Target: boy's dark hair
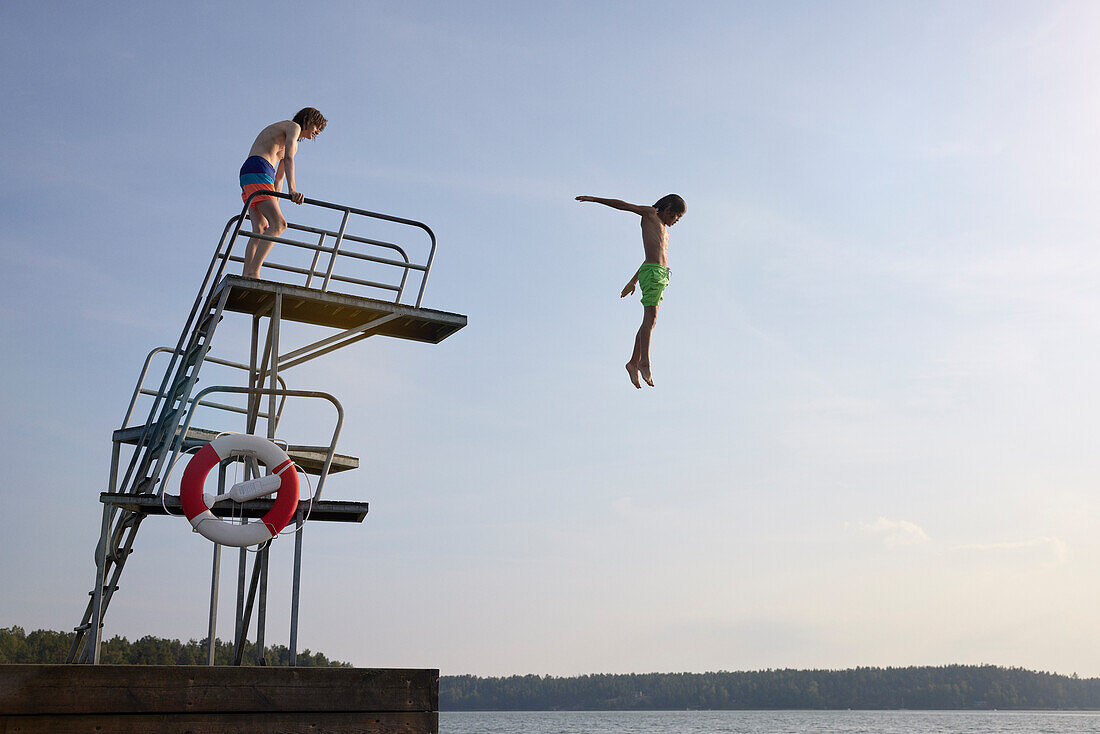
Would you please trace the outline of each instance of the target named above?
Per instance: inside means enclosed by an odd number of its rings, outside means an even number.
[[[666,210],[670,210],[675,214],[680,214],[682,215],[686,213],[686,204],[683,198],[676,194],[668,194],[657,201],[653,206],[659,212]]]
[[[296,123],[304,130],[310,125],[317,125],[318,132],[323,131],[327,123],[326,119],[317,109],[310,107],[306,107],[297,112],[291,120]]]

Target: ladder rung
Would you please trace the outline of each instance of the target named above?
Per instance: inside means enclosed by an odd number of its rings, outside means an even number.
[[[188,383],[191,379],[191,375],[183,375],[168,394],[165,400],[165,405],[175,405],[183,397],[188,387]]]
[[[167,394],[164,401],[164,407],[169,408],[176,406],[178,402],[186,396],[184,394],[187,388],[187,384],[191,378],[191,374],[185,374],[180,377]]]
[[[179,409],[174,409],[164,414],[153,433],[152,439],[149,444],[150,448],[160,446],[166,442],[170,428],[173,432],[179,421]]]
[[[184,364],[188,367],[195,365],[202,353],[205,346],[205,341],[200,340],[185,354]]]
[[[104,590],[110,589],[111,593],[116,592],[120,589],[118,586],[109,587],[104,585]],[[94,596],[95,590],[88,591],[88,596]],[[85,628],[91,625],[84,625]]]
[[[198,325],[196,330],[201,334],[207,334],[208,330],[212,330],[212,327],[217,325],[221,321],[223,317],[219,316],[215,321],[213,313],[208,313]]]

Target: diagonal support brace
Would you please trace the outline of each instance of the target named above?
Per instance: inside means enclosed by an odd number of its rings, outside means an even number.
[[[282,370],[298,365],[370,336],[372,331],[392,320],[398,318],[399,314],[389,314],[323,339],[291,352],[278,356],[278,368]]]

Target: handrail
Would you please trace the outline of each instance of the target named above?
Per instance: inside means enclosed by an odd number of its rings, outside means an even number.
[[[145,360],[127,410],[121,425],[122,430],[127,428],[139,395],[155,396],[158,400],[164,397],[162,393],[144,387],[146,377],[153,358],[160,353],[169,353],[174,355],[176,350],[164,346],[151,349]],[[247,371],[251,369],[248,365],[207,355],[204,361]],[[237,413],[243,413],[247,414],[247,410],[233,406],[206,402],[199,405]],[[281,416],[285,400],[284,396],[277,411],[276,419]],[[285,381],[280,374],[276,379],[282,388],[286,389]],[[259,417],[268,418],[268,414],[260,413]],[[195,398],[189,398],[187,404],[194,402]]]
[[[401,291],[401,286],[397,286],[354,278],[349,276],[332,275],[330,280],[357,284],[383,290],[391,290],[397,292],[399,299]],[[264,267],[285,272],[307,275],[307,282],[317,275],[317,270],[300,268],[295,266],[265,262]],[[243,264],[244,258],[240,256],[230,256],[229,261]],[[260,235],[259,239],[268,239]]]
[[[314,252],[313,260],[308,269],[265,262],[264,267],[306,275],[307,286],[316,278],[322,279],[321,291],[327,291],[332,280],[396,291],[395,303],[400,303],[410,270],[423,273],[415,303],[416,308],[421,305],[437,244],[434,232],[424,223],[414,220],[309,198],[305,198],[302,204],[344,213],[340,227],[337,231],[287,222],[287,229],[320,235],[320,239],[314,243],[256,233],[242,228],[254,199],[259,196],[291,200],[290,194],[262,190],[254,192],[247,197],[240,213],[229,220],[215,256],[222,260],[221,273],[226,262],[240,262],[243,258],[231,254],[237,239],[241,236],[292,246]],[[424,263],[412,262],[401,245],[348,233],[348,220],[351,215],[390,222],[420,229],[429,236],[430,248]],[[342,276],[333,271],[340,256],[400,268],[402,273],[399,284],[389,285]],[[348,241],[391,250],[399,254],[400,260],[343,249]],[[328,255],[324,263],[319,262],[321,253]],[[328,238],[335,238],[332,245],[324,244]],[[232,234],[225,238],[231,229]]]
[[[248,395],[255,398],[264,395],[281,396],[284,400],[289,397],[322,399],[332,404],[337,413],[335,425],[318,480],[317,486],[312,497],[312,501],[318,501],[331,467],[332,460],[342,427],[344,416],[342,404],[331,394],[323,391],[253,388],[218,385],[214,385],[201,390],[195,397],[196,404],[192,404],[181,426],[181,435],[185,436],[190,427],[198,402],[209,393],[217,392]],[[168,464],[170,474],[181,453],[182,442],[175,442]],[[162,485],[157,492],[157,496],[162,496],[167,488]]]
[[[340,252],[339,254],[354,258],[416,269],[424,270],[426,266],[411,263],[406,252],[398,245],[382,241],[345,234],[342,239],[393,249],[400,253],[403,257],[403,261],[389,260],[355,252]],[[240,234],[253,238],[261,239],[275,243],[281,243],[318,251],[332,253],[334,248],[262,234],[251,231],[245,231]],[[336,237],[340,236],[339,231],[332,231],[288,222],[287,228],[310,233]],[[237,220],[235,216],[231,221]]]

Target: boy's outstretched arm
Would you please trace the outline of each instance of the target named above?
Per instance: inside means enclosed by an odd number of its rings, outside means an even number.
[[[644,205],[636,205],[617,199],[599,197],[583,195],[575,197],[577,201],[599,203],[617,209],[634,213],[642,216],[656,211],[652,206]]]
[[[633,293],[639,277],[640,269],[638,270],[623,289],[620,297],[623,298]]]

